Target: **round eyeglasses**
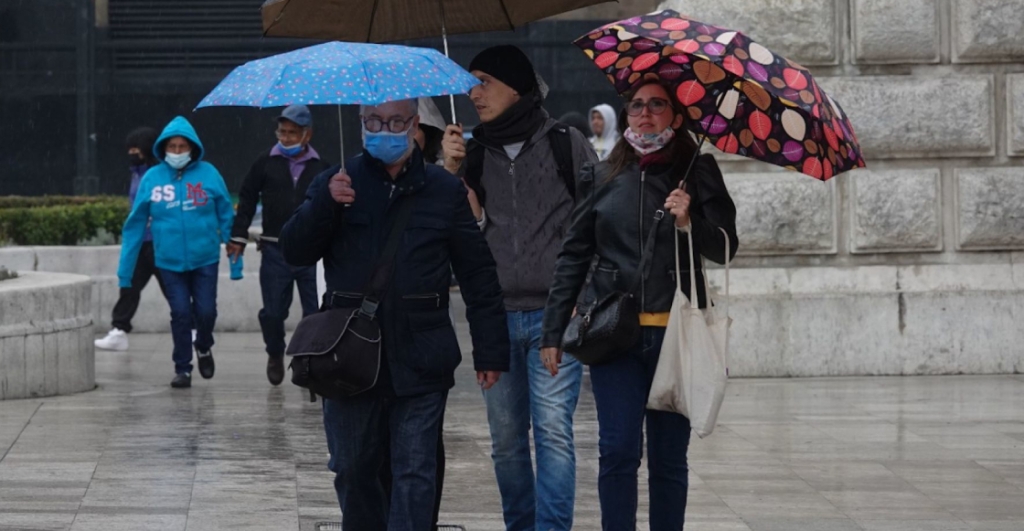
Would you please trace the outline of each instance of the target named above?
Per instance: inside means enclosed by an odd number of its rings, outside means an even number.
[[[397,133],[405,131],[409,123],[411,123],[416,116],[405,119],[396,116],[386,120],[374,117],[362,117],[362,123],[366,130],[371,133],[376,133],[380,132],[386,128],[388,132]]]

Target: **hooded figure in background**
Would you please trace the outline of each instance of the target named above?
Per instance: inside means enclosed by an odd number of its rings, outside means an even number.
[[[420,119],[418,130],[414,137],[423,154],[424,161],[429,164],[438,164],[442,160],[441,143],[447,125],[440,111],[431,98],[427,97],[422,97],[417,99],[418,107],[418,115]]]
[[[95,347],[102,350],[125,351],[129,348],[128,334],[133,330],[131,321],[136,313],[141,299],[141,293],[151,278],[155,277],[162,293],[166,294],[162,279],[156,269],[151,232],[147,226],[144,235],[130,287],[121,287],[119,297],[113,309],[111,319],[112,328],[105,337],[95,340]],[[130,176],[128,197],[130,204],[134,204],[143,177],[150,168],[159,164],[153,153],[153,148],[159,133],[154,129],[147,127],[139,127],[128,134],[126,144]]]
[[[601,104],[594,107],[590,110],[590,123],[592,134],[590,140],[600,160],[603,161],[607,159],[619,138],[617,126],[617,118],[616,111],[609,105],[605,104]]]

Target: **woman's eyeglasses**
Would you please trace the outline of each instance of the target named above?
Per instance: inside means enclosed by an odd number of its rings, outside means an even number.
[[[642,114],[645,107],[649,109],[652,114],[659,115],[663,113],[671,106],[669,101],[661,98],[653,98],[645,102],[638,100],[634,100],[627,103],[625,107],[626,111],[629,116],[638,116]]]

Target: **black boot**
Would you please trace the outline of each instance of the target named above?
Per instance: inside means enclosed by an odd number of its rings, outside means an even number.
[[[266,371],[267,377],[270,383],[275,386],[280,385],[283,381],[285,373],[284,355],[269,355]]]

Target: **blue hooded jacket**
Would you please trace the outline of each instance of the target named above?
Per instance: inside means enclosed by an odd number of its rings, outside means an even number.
[[[123,227],[121,255],[118,273],[120,287],[131,287],[131,281],[148,223],[152,232],[156,264],[158,268],[176,272],[184,272],[220,262],[221,244],[229,241],[233,218],[232,202],[224,180],[214,166],[202,160],[204,149],[193,126],[184,117],[178,116],[169,123],[158,138],[153,148],[154,154],[161,163],[148,170],[142,180],[131,211]],[[176,170],[163,161],[167,140],[176,136],[187,138],[196,148],[192,154],[192,160],[183,170]]]

